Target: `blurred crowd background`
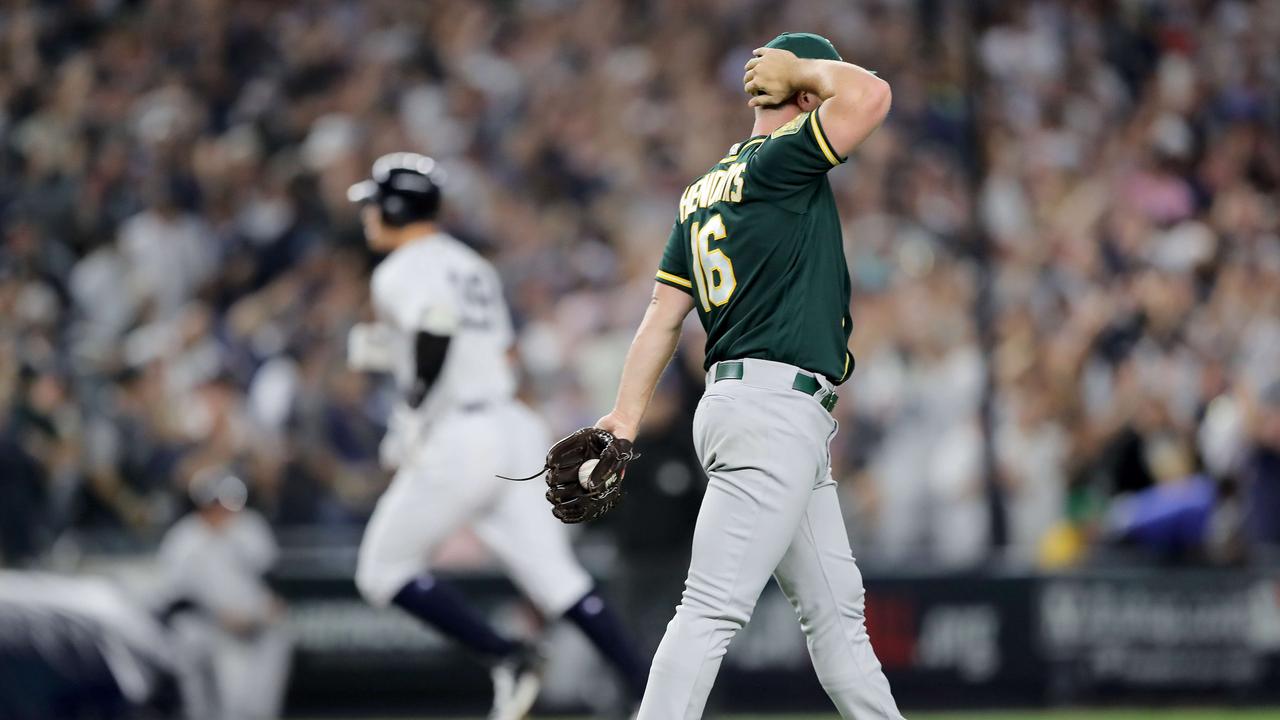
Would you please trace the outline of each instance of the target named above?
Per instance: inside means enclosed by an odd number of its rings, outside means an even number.
[[[0,4],[0,557],[24,566],[52,553],[149,547],[187,508],[188,483],[205,468],[232,468],[250,487],[250,501],[286,539],[295,527],[356,537],[385,481],[376,456],[389,399],[381,382],[345,369],[345,332],[369,313],[367,279],[373,263],[343,192],[383,153],[406,149],[434,155],[448,168],[447,226],[498,264],[516,321],[525,395],[561,433],[592,422],[610,407],[623,353],[644,309],[679,191],[751,130],[740,73],[752,50],[783,30],[817,30],[894,87],[889,121],[831,178],[842,211],[853,296],[855,372],[841,393],[834,461],[857,554],[872,565],[961,568],[994,562],[1049,568],[1121,558],[1229,565],[1263,558],[1280,537],[1280,2],[1039,0],[969,16],[970,3],[818,0],[461,1],[21,0]],[[686,552],[701,487],[688,429],[700,388],[703,335],[692,322],[645,425],[631,497],[611,523],[587,530],[626,553]]]

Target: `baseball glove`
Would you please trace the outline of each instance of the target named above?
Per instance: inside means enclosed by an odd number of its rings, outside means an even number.
[[[570,524],[596,520],[610,511],[622,498],[622,483],[627,464],[638,456],[631,441],[618,438],[608,431],[596,428],[583,428],[555,443],[548,452],[544,468],[548,487],[546,498],[553,505],[552,514],[564,523]]]

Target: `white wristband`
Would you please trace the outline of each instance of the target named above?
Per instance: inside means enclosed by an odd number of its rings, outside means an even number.
[[[389,372],[395,368],[395,346],[393,329],[386,325],[378,323],[358,323],[352,327],[348,335],[347,352],[348,367],[354,370],[376,372]]]

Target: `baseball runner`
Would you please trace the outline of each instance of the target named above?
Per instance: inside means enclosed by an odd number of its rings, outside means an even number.
[[[686,314],[695,308],[706,331],[706,389],[694,418],[695,447],[710,481],[697,520],[685,592],[656,654],[638,716],[642,720],[700,718],[729,642],[746,622],[771,573],[796,609],[819,680],[845,719],[901,718],[864,628],[863,582],[851,553],[830,470],[829,443],[838,428],[830,413],[836,402],[835,387],[847,379],[854,364],[847,348],[851,291],[836,204],[826,175],[880,125],[890,105],[889,85],[862,68],[843,62],[828,39],[805,33],[787,33],[774,39],[747,63],[744,86],[756,115],[752,134],[685,189],[657,274],[653,297],[625,361],[615,407],[592,428],[579,431],[554,446],[547,457],[549,496],[558,517],[575,520],[599,516],[617,501],[632,441],[660,374],[674,352]]]
[[[567,618],[578,626],[616,669],[637,700],[642,692],[647,671],[621,627],[574,556],[564,527],[547,515],[536,483],[509,483],[496,476],[516,474],[539,461],[549,439],[544,421],[515,398],[516,380],[508,357],[513,333],[498,273],[484,258],[437,226],[443,174],[431,158],[411,153],[393,153],[375,161],[370,179],[350,187],[348,199],[361,204],[365,236],[374,251],[390,253],[373,272],[370,289],[377,322],[356,325],[349,336],[349,365],[358,370],[392,373],[402,394],[381,447],[384,464],[398,469],[371,517],[360,548],[355,579],[360,593],[374,606],[396,605],[458,642],[491,666],[495,689],[493,719],[506,720],[524,717],[534,702],[540,685],[538,657],[530,648],[499,633],[469,607],[456,590],[428,571],[434,550],[459,527],[469,524],[505,567],[515,583],[548,619]]]

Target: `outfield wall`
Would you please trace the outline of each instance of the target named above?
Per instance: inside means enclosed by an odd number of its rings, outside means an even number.
[[[1280,701],[1280,572],[1132,570],[1121,572],[1092,572],[1058,576],[868,577],[868,630],[903,707],[983,707],[1151,701],[1268,703]],[[290,618],[298,643],[292,690],[292,710],[395,710],[467,712],[481,710],[489,692],[487,676],[449,645],[397,611],[375,612],[361,603],[349,581],[295,576],[280,583],[291,604]],[[772,585],[762,597],[754,617],[730,649],[712,703],[719,711],[826,708],[790,605]],[[613,695],[611,678],[590,649],[570,628],[554,628],[549,636],[551,663],[545,700],[547,708],[568,711],[606,704]],[[646,651],[655,647],[680,591],[678,584],[643,581],[614,583],[607,591],[639,631]],[[456,578],[465,591],[512,632],[534,632],[540,621],[503,579],[473,576]]]

